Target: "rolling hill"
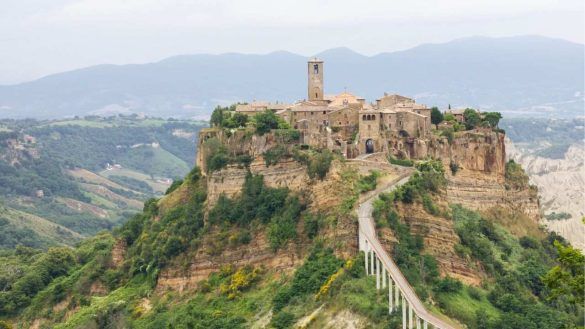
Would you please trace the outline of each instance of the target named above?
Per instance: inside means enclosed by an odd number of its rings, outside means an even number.
[[[502,38],[472,37],[441,44],[428,44],[402,51],[365,56],[344,48],[331,49],[316,55],[326,61],[326,93],[335,93],[347,89],[372,101],[386,91],[399,93],[416,97],[419,102],[445,107],[450,103],[455,106],[469,106],[502,111],[507,114],[572,116],[582,114],[584,90],[583,70],[585,57],[583,45],[562,40],[535,36]],[[0,117],[14,117],[57,118],[79,115],[141,112],[162,116],[193,117],[206,117],[215,105],[255,99],[291,101],[305,98],[305,56],[282,51],[261,55],[248,55],[233,53],[217,55],[204,54],[177,56],[154,63],[135,65],[101,65],[52,75],[30,82],[9,86],[0,86]]]
[[[196,132],[206,123],[196,122],[130,117],[115,117],[105,118],[93,117],[82,119],[40,121],[30,120],[0,121],[0,217],[0,248],[13,248],[20,244],[30,247],[45,248],[56,245],[73,245],[83,238],[114,227],[142,209],[144,201],[151,197],[163,195],[172,182],[173,178],[184,176],[190,169],[195,157]]]

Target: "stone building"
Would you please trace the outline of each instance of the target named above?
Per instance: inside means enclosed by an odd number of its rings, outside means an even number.
[[[324,62],[317,58],[311,58],[307,64],[307,99],[292,104],[261,102],[255,102],[237,105],[236,111],[250,115],[269,110],[273,111],[301,133],[301,143],[321,147],[326,147],[340,152],[348,157],[352,157],[364,153],[389,152],[398,139],[404,139],[411,142],[415,139],[426,139],[430,137],[432,127],[430,115],[431,109],[421,104],[417,104],[414,99],[394,94],[385,94],[373,103],[367,103],[365,99],[346,91],[336,95],[325,95],[324,90]]]

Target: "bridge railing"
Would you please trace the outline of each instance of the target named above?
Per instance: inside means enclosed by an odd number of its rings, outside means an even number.
[[[398,267],[393,261],[380,242],[377,237],[373,220],[371,214],[371,206],[372,198],[376,195],[373,195],[362,203],[359,208],[366,207],[367,213],[361,209],[357,213],[361,215],[358,219],[359,221],[359,245],[360,251],[364,251],[365,255],[365,263],[366,275],[376,275],[376,289],[388,289],[388,294],[389,312],[392,313],[398,311],[400,306],[402,307],[402,315],[403,329],[423,328],[427,329],[430,324],[433,328],[448,329],[454,329],[456,328],[427,311],[423,304]],[[404,180],[404,176],[392,185],[394,187]]]

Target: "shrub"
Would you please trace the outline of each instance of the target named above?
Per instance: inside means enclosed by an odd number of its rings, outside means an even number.
[[[453,128],[448,128],[441,131],[441,136],[447,137],[448,143],[451,144],[453,143],[454,137],[454,133],[455,129]]]
[[[331,163],[333,159],[333,154],[328,150],[323,150],[312,157],[311,158],[308,167],[308,174],[311,179],[316,177],[323,180],[327,174],[330,168]]]
[[[464,117],[466,129],[469,130],[476,128],[481,122],[481,118],[477,111],[473,109],[467,108],[465,110],[463,115]]]
[[[375,189],[377,185],[377,180],[380,175],[379,171],[371,171],[369,175],[360,177],[359,181],[357,183],[358,191],[361,193],[370,191],[375,190]]]
[[[437,292],[450,293],[454,293],[459,292],[462,288],[463,287],[461,282],[455,279],[448,277],[446,277],[440,280],[439,280],[435,283],[434,290]]]
[[[391,164],[396,165],[408,167],[410,167],[414,166],[414,162],[412,160],[408,159],[398,159],[392,156],[392,155],[388,155],[388,160]]]
[[[458,172],[459,168],[459,165],[456,163],[452,161],[451,161],[449,165],[452,175],[454,175]]]
[[[525,173],[522,167],[513,160],[509,160],[505,165],[505,169],[506,189],[522,189],[528,187],[529,177]]]
[[[258,269],[253,269],[249,266],[241,268],[234,273],[229,277],[228,282],[225,282],[220,285],[220,293],[227,295],[228,299],[234,299],[239,296],[242,291],[249,289],[252,285],[257,279],[259,275]]]
[[[432,107],[431,110],[431,123],[437,125],[441,123],[444,119],[443,113],[436,107]]]
[[[323,218],[321,214],[307,214],[304,219],[304,232],[310,240],[316,237],[323,223]]]
[[[279,117],[273,112],[269,110],[264,111],[266,112],[259,113],[254,116],[254,120],[256,127],[256,133],[259,135],[263,135],[269,132],[273,129],[277,129],[279,126]]]
[[[177,189],[181,184],[182,186],[183,180],[181,179],[174,179],[173,182],[165,192],[165,195],[167,195],[171,193]]]
[[[570,214],[565,212],[561,212],[557,213],[555,212],[553,212],[544,216],[547,220],[564,220],[569,219],[573,216]]]
[[[292,326],[294,322],[294,315],[290,313],[281,311],[277,313],[272,317],[270,325],[274,328],[277,329],[284,329],[292,327]]]
[[[428,194],[426,194],[426,193],[422,195],[423,207],[429,214],[435,215],[439,215],[439,210],[433,202],[431,198]]]
[[[293,297],[309,294],[316,294],[324,283],[343,265],[343,261],[334,256],[332,249],[326,249],[318,245],[312,250],[307,259],[302,266],[297,269],[290,284],[286,286],[281,287],[275,295],[273,302],[274,310],[278,311],[285,307]]]
[[[296,224],[293,219],[287,218],[280,216],[276,216],[271,222],[268,227],[268,239],[273,250],[276,250],[282,247],[290,240],[296,238]]]
[[[477,288],[472,286],[469,286],[467,290],[468,290],[468,292],[469,296],[475,300],[479,300],[478,301],[482,299],[482,295],[481,291]]]
[[[278,145],[266,151],[262,154],[265,161],[266,166],[268,167],[272,165],[274,165],[278,163],[280,159],[289,154],[285,146],[281,145]]]

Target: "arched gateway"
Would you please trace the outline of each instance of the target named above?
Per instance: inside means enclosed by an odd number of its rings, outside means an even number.
[[[374,153],[374,144],[372,139],[367,139],[365,143],[366,153],[371,154],[369,153]]]

